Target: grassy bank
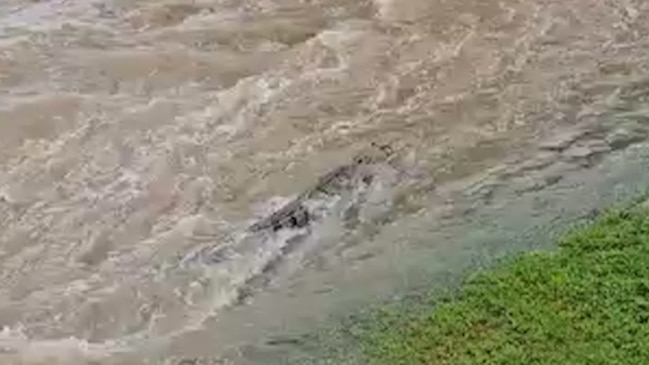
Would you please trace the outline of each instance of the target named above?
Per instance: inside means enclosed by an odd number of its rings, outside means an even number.
[[[645,364],[649,363],[649,212],[639,209],[631,209],[607,214],[589,226],[570,233],[560,241],[559,249],[553,252],[526,254],[489,272],[480,274],[468,280],[457,296],[415,316],[398,311],[386,312],[377,318],[363,345],[365,353],[373,364],[405,365],[428,364],[440,365],[447,364]]]

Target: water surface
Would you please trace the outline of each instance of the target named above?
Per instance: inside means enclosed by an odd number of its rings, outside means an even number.
[[[490,247],[496,252],[529,248],[533,244],[481,246],[486,221],[503,222],[489,232],[524,234],[526,227],[551,226],[562,215],[578,216],[611,203],[621,189],[629,197],[643,179],[649,88],[649,3],[641,1],[467,0],[275,0],[235,1],[89,0],[4,1],[0,5],[0,276],[0,346],[7,361],[112,362],[230,356],[241,361],[243,350],[301,322],[311,326],[330,315],[389,298],[397,289],[427,283],[430,271],[458,270],[468,262],[463,253]],[[320,177],[372,148],[372,144],[389,145],[394,155],[373,165],[371,182],[334,191],[317,204],[321,215],[306,227],[254,234],[246,229],[315,185]],[[433,257],[447,258],[433,266]]]

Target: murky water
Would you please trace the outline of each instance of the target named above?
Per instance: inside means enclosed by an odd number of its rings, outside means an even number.
[[[426,263],[412,259],[445,243],[430,239],[432,230],[442,232],[447,221],[459,226],[477,206],[517,204],[523,196],[554,188],[569,176],[589,176],[581,188],[587,189],[607,173],[583,175],[607,159],[646,139],[649,128],[649,3],[641,0],[596,1],[522,0],[231,0],[181,1],[143,0],[5,0],[0,3],[0,251],[0,347],[6,361],[112,362],[127,358],[135,362],[198,356],[218,358],[294,323],[373,301],[407,284],[401,272],[426,268]],[[289,219],[255,231],[247,228],[265,219],[289,202],[305,211],[307,223]],[[389,149],[388,156],[370,158],[363,169],[355,168],[354,156],[375,156],[377,147]],[[335,183],[321,177],[332,171],[343,174]]]

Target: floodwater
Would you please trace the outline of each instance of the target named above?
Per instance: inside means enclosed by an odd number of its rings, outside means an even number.
[[[642,180],[631,172],[647,164],[625,153],[642,154],[649,131],[649,2],[638,0],[185,0],[6,0],[0,1],[0,360],[7,363],[217,363],[244,362],[254,344],[277,344],[267,339],[299,323],[325,321],[328,315],[376,302],[411,284],[426,270],[429,250],[455,247],[441,237],[457,237],[469,228],[469,216],[481,207],[515,207],[532,194],[551,192],[573,177],[582,181],[560,200],[534,204],[536,210],[556,218],[560,204],[598,206],[576,190],[613,186],[602,179],[616,175],[615,186]],[[264,224],[288,202],[297,202],[307,221]],[[509,223],[525,220],[527,209],[492,214]],[[342,182],[332,183],[325,178],[330,171],[343,171]],[[359,169],[352,159],[372,155]],[[610,159],[611,170],[598,171]]]

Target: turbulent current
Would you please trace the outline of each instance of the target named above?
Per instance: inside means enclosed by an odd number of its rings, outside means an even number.
[[[649,119],[649,2],[640,0],[204,0],[1,0],[0,13],[0,364],[188,364],[273,363],[299,350],[295,334],[325,325],[334,317],[425,288],[452,282],[460,271],[508,253],[545,246],[556,230],[601,208],[630,197],[647,186]],[[318,349],[321,358],[333,355],[325,349]]]

